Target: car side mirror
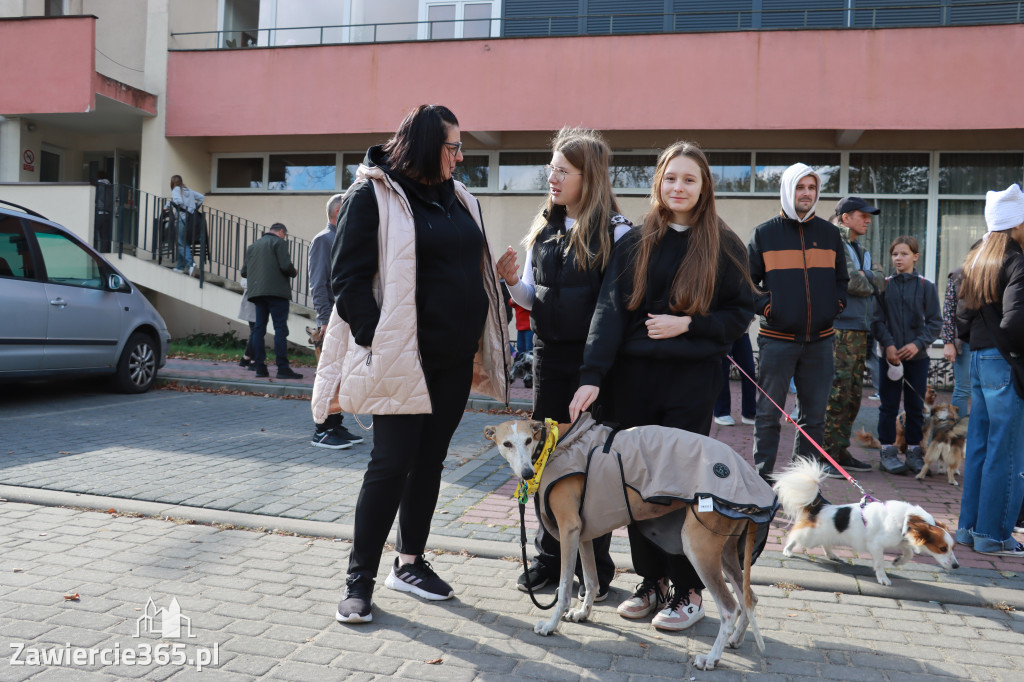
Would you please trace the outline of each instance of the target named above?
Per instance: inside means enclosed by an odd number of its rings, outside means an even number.
[[[126,281],[119,274],[113,273],[108,276],[107,282],[108,288],[112,291],[128,291],[128,287]]]

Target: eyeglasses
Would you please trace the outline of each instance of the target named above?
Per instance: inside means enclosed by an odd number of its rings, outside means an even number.
[[[557,180],[560,181],[564,181],[567,175],[583,175],[583,173],[571,173],[561,168],[550,165],[544,165],[545,177],[549,177],[554,173]]]
[[[444,142],[443,145],[449,148],[452,152],[453,156],[458,156],[462,149],[464,143],[460,142]]]

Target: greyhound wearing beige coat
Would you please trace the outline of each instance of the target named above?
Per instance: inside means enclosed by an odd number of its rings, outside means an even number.
[[[764,643],[753,614],[757,599],[750,588],[750,572],[758,524],[746,517],[732,517],[712,508],[710,495],[698,506],[697,498],[673,499],[671,494],[643,496],[637,489],[646,487],[615,478],[617,471],[642,468],[623,463],[626,450],[668,449],[671,461],[667,466],[677,469],[688,452],[714,469],[715,477],[727,478],[734,473],[731,492],[745,485],[764,485],[755,497],[761,504],[769,499],[772,516],[776,507],[774,494],[743,459],[722,443],[699,435],[662,426],[644,426],[617,432],[598,424],[586,413],[574,425],[558,424],[562,440],[551,455],[540,482],[541,520],[561,542],[561,568],[557,599],[552,616],[535,624],[534,631],[544,636],[554,632],[563,618],[574,623],[588,620],[599,588],[592,539],[628,523],[656,519],[678,512],[685,515],[677,539],[715,600],[720,613],[720,631],[709,653],[695,657],[696,668],[711,671],[721,658],[724,647],[739,648],[750,624],[759,650],[764,653]],[[493,442],[520,481],[535,477],[535,466],[549,429],[537,421],[513,420],[485,428],[484,436]],[[570,609],[572,581],[578,552],[584,573],[585,599],[577,609]],[[574,448],[584,453],[586,472],[577,474],[565,466]],[[625,492],[617,495],[586,491],[598,478]],[[616,451],[606,459],[609,467],[603,468],[594,452],[606,441],[605,454],[614,444]],[[738,549],[739,537],[746,536],[741,569]],[[723,579],[723,572],[742,601],[737,603]],[[644,458],[651,452],[639,452]]]

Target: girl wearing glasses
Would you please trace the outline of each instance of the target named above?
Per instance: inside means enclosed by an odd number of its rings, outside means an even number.
[[[385,586],[435,601],[453,597],[452,587],[434,572],[423,556],[449,443],[463,415],[470,389],[508,403],[508,342],[502,297],[482,222],[479,203],[452,174],[462,155],[458,120],[446,106],[423,105],[408,114],[387,144],[370,148],[339,210],[331,280],[337,303],[328,325],[314,388],[313,413],[318,424],[334,411],[373,415],[374,445],[356,504],[353,541],[344,596],[335,615],[340,622],[359,623],[372,621],[371,597],[382,551],[393,522],[398,516],[397,554]]]
[[[738,237],[717,215],[711,174],[705,154],[693,143],[677,142],[662,153],[656,167],[651,197],[652,207],[639,229],[632,231],[614,251],[593,317],[581,372],[581,385],[569,406],[572,419],[591,405],[605,385],[604,405],[622,428],[644,425],[671,426],[707,436],[710,432],[714,404],[722,382],[721,359],[746,329],[753,316],[753,285],[749,277],[746,249]],[[642,579],[633,596],[618,606],[618,613],[627,618],[642,618],[657,610],[653,625],[664,630],[685,630],[703,617],[700,578],[686,557],[667,555],[632,526],[628,526],[633,564]]]
[[[609,167],[610,150],[597,131],[578,128],[564,128],[554,137],[551,163],[544,168],[550,191],[523,243],[527,249],[523,277],[518,277],[516,252],[509,246],[496,265],[517,304],[531,311],[531,324],[534,332],[533,419],[550,418],[562,423],[568,421],[570,400],[579,384],[579,372],[592,315],[614,243],[630,230],[631,224],[621,215],[611,187]],[[560,543],[540,526],[535,544],[539,554],[519,580],[519,589],[538,588],[558,580],[560,564]],[[615,569],[609,553],[611,534],[593,540],[598,569],[599,589],[596,602],[606,598]],[[582,575],[578,560],[576,574]]]

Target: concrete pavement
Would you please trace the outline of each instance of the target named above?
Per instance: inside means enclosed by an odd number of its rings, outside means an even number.
[[[333,624],[333,609],[343,585],[353,504],[370,447],[369,441],[344,452],[311,448],[308,401],[167,389],[133,397],[94,392],[87,384],[67,387],[28,387],[0,398],[0,498],[0,602],[0,640],[30,648],[138,646],[131,633],[149,595],[162,608],[174,597],[200,634],[185,644],[194,659],[200,647],[218,644],[219,666],[205,669],[200,676],[353,679],[381,677],[480,679],[514,676],[544,679],[675,677],[833,677],[879,679],[914,677],[1020,678],[1024,670],[1020,562],[958,550],[962,570],[947,574],[923,558],[891,573],[893,588],[879,587],[864,559],[838,567],[820,556],[784,559],[778,551],[783,531],[779,526],[754,572],[769,655],[763,660],[749,641],[737,652],[727,652],[717,673],[693,673],[690,654],[708,650],[718,624],[713,608],[692,634],[666,635],[615,616],[614,606],[636,583],[631,572],[619,575],[610,600],[597,606],[596,624],[566,624],[560,636],[542,639],[531,631],[540,614],[513,585],[518,574],[518,523],[508,470],[481,436],[483,426],[506,417],[468,411],[447,461],[431,540],[436,568],[456,586],[456,601],[428,604],[383,588],[388,557],[379,576],[374,624],[356,627]],[[194,666],[19,666],[0,663],[0,679],[66,679],[80,671],[91,679],[134,677],[183,679],[195,676]],[[919,498],[938,517],[955,518],[959,492],[935,477],[923,483],[873,472],[861,480],[878,497]],[[749,456],[749,427],[719,428],[718,437]],[[857,498],[847,483],[831,481],[825,495],[836,501]],[[618,566],[628,567],[627,545],[621,534],[612,542]]]

